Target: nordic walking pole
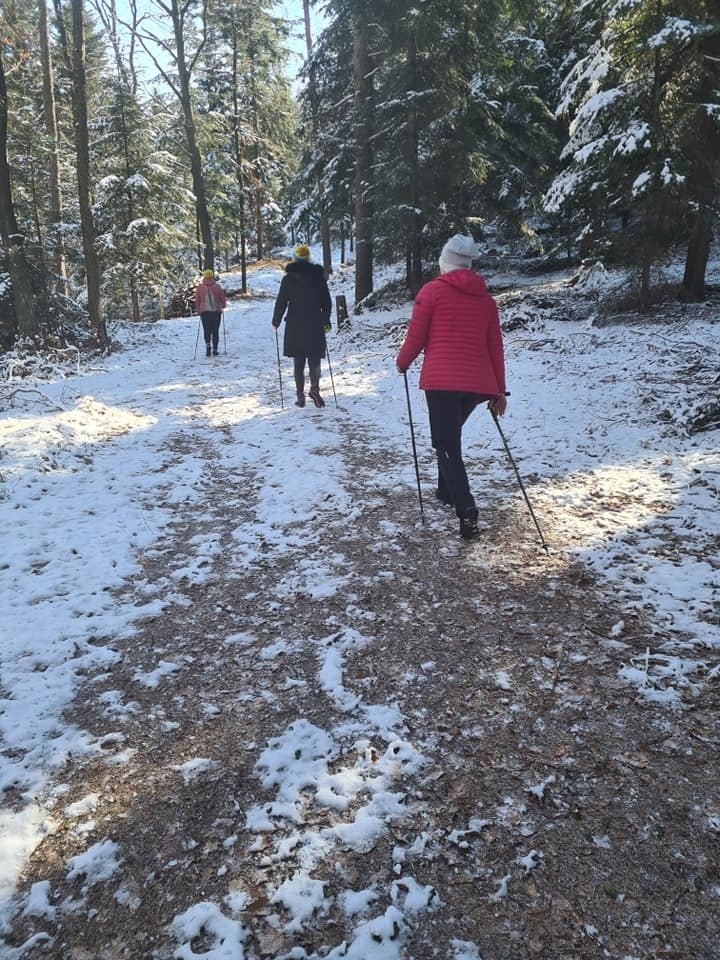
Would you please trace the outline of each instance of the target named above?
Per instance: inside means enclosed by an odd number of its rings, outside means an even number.
[[[330,357],[329,349],[326,341],[326,355],[331,381],[335,404],[336,408],[338,408],[338,403],[335,389],[334,380],[331,362]]]
[[[423,523],[425,522],[424,511],[421,490],[418,461],[416,447],[408,383],[407,375],[406,371],[403,371],[410,429],[417,485],[418,494],[421,517]]]
[[[224,342],[224,354],[227,355],[227,342],[226,331],[225,316],[225,312],[223,309],[222,314],[222,322]]]
[[[199,339],[201,323],[201,319],[199,316],[198,321],[198,327],[197,331],[195,349],[193,359],[194,361],[196,358]]]
[[[275,327],[276,350],[277,356],[277,362],[279,382],[281,402],[281,409],[284,409],[284,401],[282,384],[282,380],[280,359],[279,344],[277,327]]]
[[[517,479],[526,503],[540,538],[542,546],[546,553],[550,553],[546,542],[527,494],[516,463],[512,455],[503,431],[500,425],[498,416],[492,407],[488,406],[502,440],[505,450],[514,470]]]

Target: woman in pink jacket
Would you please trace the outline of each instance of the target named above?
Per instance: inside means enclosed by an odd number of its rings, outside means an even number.
[[[402,374],[424,349],[424,358],[418,386],[426,392],[432,443],[438,457],[438,484],[436,496],[445,503],[453,506],[460,521],[460,534],[469,540],[478,534],[478,511],[470,490],[462,453],[462,426],[477,405],[486,400],[497,415],[503,415],[506,410],[504,352],[496,302],[488,293],[484,279],[470,269],[478,251],[472,238],[456,234],[443,247],[439,260],[441,275],[423,286],[416,299],[406,337],[396,359],[397,368]]]
[[[214,272],[207,268],[202,275],[202,279],[196,288],[195,297],[196,312],[200,315],[202,324],[207,357],[218,356],[219,334],[222,312],[226,306],[226,296],[222,288],[215,278]]]

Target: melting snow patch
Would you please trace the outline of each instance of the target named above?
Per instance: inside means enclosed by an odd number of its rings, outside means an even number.
[[[50,889],[50,885],[49,881],[42,881],[32,884],[31,889],[27,897],[23,912],[23,916],[45,917],[53,921],[56,912],[49,899]]]
[[[556,782],[556,778],[554,774],[551,774],[544,780],[534,785],[527,787],[526,791],[536,796],[538,800],[542,801],[545,794],[546,788]]]
[[[452,960],[483,960],[476,945],[470,942],[456,939],[451,940]]]
[[[180,669],[179,665],[161,659],[154,671],[145,672],[137,671],[134,676],[134,680],[150,688],[156,688],[163,677],[172,673]]]
[[[391,897],[394,903],[402,905],[403,911],[407,914],[418,914],[434,908],[440,905],[440,900],[434,887],[420,885],[411,877],[405,876],[393,882],[391,889]]]
[[[390,906],[383,915],[360,925],[356,930],[353,942],[349,945],[345,942],[328,953],[327,960],[385,960],[400,960],[406,926],[406,922],[402,913],[396,907]]]
[[[324,898],[324,886],[323,882],[300,873],[282,883],[270,900],[271,904],[280,904],[291,914],[292,918],[284,927],[285,933],[301,932],[305,924],[316,914],[327,909],[330,901]]]
[[[207,758],[195,758],[178,765],[172,765],[171,769],[181,772],[185,785],[196,779],[205,773],[216,769],[218,766],[217,762]]]
[[[508,892],[508,884],[512,878],[512,874],[508,874],[501,879],[495,882],[497,888],[495,892],[489,896],[489,900],[493,902],[498,902],[506,897]]]
[[[525,856],[518,858],[518,863],[524,867],[526,875],[528,873],[540,864],[544,858],[543,852],[533,849]]]
[[[84,853],[71,858],[68,863],[69,869],[67,873],[68,880],[81,876],[85,877],[86,882],[83,888],[84,890],[97,883],[110,879],[119,867],[120,863],[117,857],[118,845],[110,840],[104,840],[93,845]]]
[[[373,903],[377,901],[378,897],[377,892],[369,888],[359,891],[345,890],[340,897],[343,909],[346,914],[350,916],[368,913]]]
[[[200,902],[174,918],[170,928],[172,934],[181,945],[173,955],[176,960],[244,960],[245,955],[243,944],[247,938],[247,928],[240,922],[226,917],[216,905],[208,902]],[[196,953],[192,948],[192,941],[201,936],[214,938],[212,947]]]

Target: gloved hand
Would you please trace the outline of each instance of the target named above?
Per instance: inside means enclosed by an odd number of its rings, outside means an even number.
[[[332,328],[330,324],[326,324],[324,327],[324,331],[327,335],[330,331],[331,333]]]
[[[280,324],[279,323],[277,324],[273,322],[272,324],[273,328],[277,331],[277,328],[278,330]]]

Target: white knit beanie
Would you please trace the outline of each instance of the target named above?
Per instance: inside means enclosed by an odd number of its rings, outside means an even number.
[[[439,260],[442,271],[446,273],[458,269],[468,269],[472,267],[472,262],[478,255],[477,247],[472,237],[456,234],[449,239],[442,249]]]

